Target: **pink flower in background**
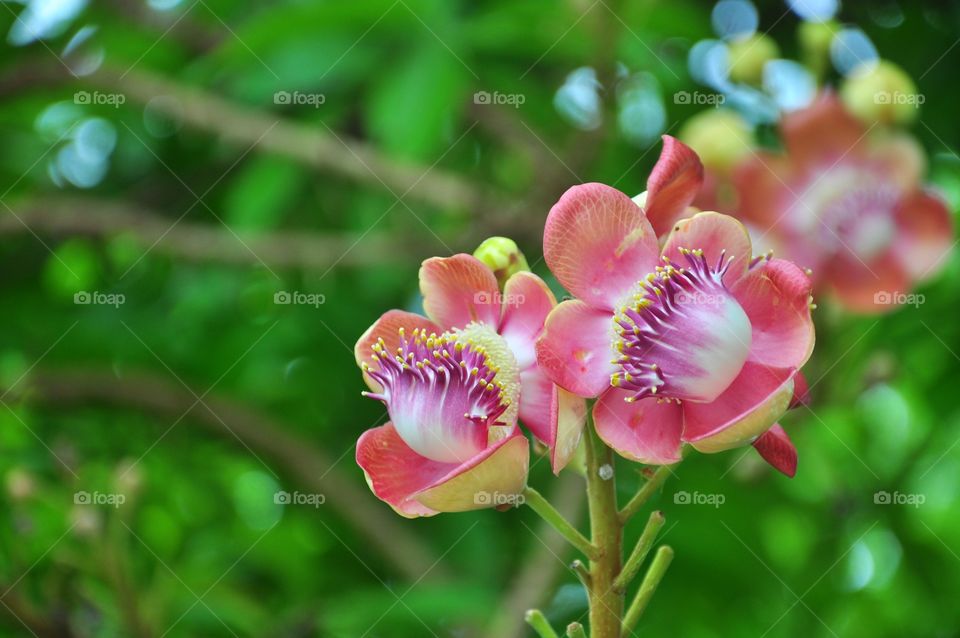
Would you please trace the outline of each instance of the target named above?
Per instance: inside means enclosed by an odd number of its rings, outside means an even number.
[[[738,216],[751,225],[758,243],[771,246],[779,254],[812,271],[814,285],[830,291],[844,305],[859,312],[881,312],[893,308],[917,282],[932,275],[944,261],[954,239],[951,218],[943,200],[923,189],[924,154],[912,138],[885,130],[870,130],[846,111],[838,99],[828,93],[807,109],[786,115],[781,125],[785,154],[762,152],[751,155],[734,173],[739,204]]]
[[[660,249],[656,231],[642,208],[624,194],[603,184],[584,184],[569,189],[549,213],[544,234],[544,257],[555,276],[577,299],[564,301],[550,313],[536,349],[541,368],[559,386],[584,397],[599,397],[592,411],[599,437],[625,457],[645,463],[666,464],[678,461],[683,441],[705,452],[715,452],[754,442],[774,425],[794,399],[795,378],[813,349],[814,331],[810,313],[810,280],[798,266],[781,259],[753,258],[750,238],[744,226],[729,216],[706,211],[675,223]],[[668,206],[658,201],[658,190],[651,187],[645,203],[647,210],[669,209],[665,219],[688,206],[700,184],[698,179],[675,179],[682,171],[671,175]],[[770,458],[775,458],[780,429],[765,439]],[[693,152],[675,142],[669,154]],[[691,163],[660,157],[669,166]],[[778,464],[789,470],[789,461]]]
[[[525,488],[530,445],[517,426],[518,419],[551,448],[551,463],[558,472],[576,450],[585,416],[584,401],[555,387],[537,366],[534,344],[556,299],[538,276],[520,271],[507,281],[501,294],[493,271],[473,256],[461,254],[424,261],[419,276],[427,317],[398,310],[388,311],[359,340],[354,351],[371,391],[364,394],[385,403],[391,421],[364,433],[358,441],[356,458],[375,494],[404,516],[428,516],[440,512],[469,510],[505,504],[497,500],[520,493]]]

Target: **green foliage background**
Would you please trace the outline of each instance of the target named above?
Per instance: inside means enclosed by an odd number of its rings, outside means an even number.
[[[197,0],[164,14],[135,2],[106,2],[85,8],[64,34],[22,48],[3,43],[0,65],[0,267],[4,310],[0,316],[0,475],[5,476],[0,522],[0,636],[526,636],[516,605],[541,606],[558,628],[585,614],[585,597],[565,565],[573,556],[524,509],[404,521],[368,493],[352,455],[358,434],[384,420],[383,406],[362,398],[351,345],[386,308],[417,308],[416,272],[423,258],[471,250],[486,234],[513,233],[541,276],[539,233],[548,207],[570,184],[600,180],[639,193],[659,150],[629,143],[611,126],[580,133],[558,116],[552,97],[570,70],[615,62],[655,75],[664,95],[697,88],[686,71],[686,52],[697,39],[711,37],[710,4],[684,0],[623,3],[407,0],[262,3]],[[955,251],[940,278],[922,289],[926,303],[877,318],[851,318],[820,299],[817,352],[808,368],[814,403],[784,421],[800,451],[800,471],[793,481],[768,472],[750,450],[688,459],[658,498],[677,558],[637,633],[688,636],[948,636],[960,633],[960,414],[958,410],[960,262]],[[845,6],[840,17],[866,29],[882,54],[910,72],[927,98],[913,131],[931,153],[931,177],[956,203],[960,187],[955,78],[960,10],[954,3],[900,3],[901,25],[884,26],[895,2]],[[117,135],[107,174],[94,188],[56,187],[47,165],[67,143],[71,124],[89,116],[106,119]],[[81,54],[104,53],[103,69],[78,80],[65,70],[80,53],[63,54],[70,36],[87,23],[98,27]],[[796,18],[779,2],[761,3],[761,23],[787,53],[796,53]],[[277,120],[298,123],[326,141],[296,134],[282,140],[283,151],[254,145]],[[187,111],[208,108],[208,127],[135,97],[138,88]],[[677,490],[725,495],[719,508],[674,505]],[[325,494],[319,507],[275,505],[277,490]],[[74,505],[78,491],[125,494],[121,507]],[[76,91],[124,92],[124,105],[74,104]],[[520,107],[474,105],[477,90],[525,96]],[[875,504],[879,490],[924,495],[920,507]],[[120,306],[74,304],[80,290],[125,295]],[[278,290],[324,295],[319,306],[274,304]],[[276,91],[323,94],[323,105],[274,104]],[[515,588],[514,577],[532,563],[546,582]],[[618,469],[625,500],[640,482],[636,467]],[[530,481],[547,494],[557,482],[539,462]],[[668,130],[698,109],[668,102]],[[8,3],[0,14],[0,32],[8,32],[22,7]],[[408,166],[412,180],[382,178],[396,166]],[[54,103],[63,103],[63,118],[39,118]]]

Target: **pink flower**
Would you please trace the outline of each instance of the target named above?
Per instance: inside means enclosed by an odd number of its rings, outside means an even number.
[[[859,312],[880,312],[891,309],[919,281],[932,275],[943,262],[953,240],[952,220],[942,199],[922,189],[924,154],[912,137],[883,130],[869,131],[829,93],[808,108],[785,116],[781,125],[786,154],[756,153],[737,169],[734,179],[739,200],[738,216],[757,230],[755,237],[789,259],[812,271],[815,285],[830,291],[846,306]]]
[[[541,279],[529,271],[510,276],[501,294],[493,271],[473,256],[461,254],[452,257],[427,259],[420,270],[420,285],[427,317],[398,310],[388,311],[363,334],[354,351],[371,391],[364,394],[385,403],[391,421],[364,433],[358,441],[356,457],[374,493],[404,516],[429,516],[441,512],[463,511],[499,505],[526,487],[530,445],[517,426],[518,418],[551,448],[551,462],[557,472],[575,451],[586,415],[583,401],[555,387],[538,368],[533,344],[542,331],[545,318],[557,301]]]
[[[772,427],[793,401],[796,375],[813,350],[814,331],[810,313],[810,281],[802,270],[786,260],[752,257],[751,239],[743,225],[729,216],[707,211],[675,223],[661,246],[646,213],[623,193],[602,184],[584,184],[569,189],[549,213],[544,234],[544,257],[555,276],[577,299],[562,302],[550,314],[536,348],[541,368],[559,386],[584,397],[599,397],[592,412],[599,437],[625,457],[645,463],[666,464],[678,461],[683,441],[704,452],[716,452],[752,442]],[[667,218],[686,208],[700,186],[699,179],[673,180],[668,207],[658,197],[658,190],[651,185],[645,207]],[[674,142],[660,161],[669,166],[677,164],[669,154],[693,152]]]

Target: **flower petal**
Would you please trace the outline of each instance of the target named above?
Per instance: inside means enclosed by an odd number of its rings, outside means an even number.
[[[611,345],[614,341],[613,320],[612,313],[592,307],[579,300],[567,300],[559,304],[548,316],[543,332],[536,344],[537,358],[540,369],[557,385],[582,397],[595,397],[610,385],[610,377],[617,367],[611,362],[615,354]]]
[[[894,252],[898,261],[913,279],[922,280],[932,276],[946,261],[946,257],[953,244],[953,226],[950,214],[944,201],[938,197],[922,191],[918,191],[900,201],[895,214],[896,224],[899,231],[894,240]]]
[[[886,180],[898,186],[904,193],[914,191],[918,186],[926,169],[926,157],[923,149],[917,140],[908,134],[897,132],[878,131],[875,135],[871,135],[865,140],[869,147],[870,160],[879,166],[879,170],[883,172]]]
[[[755,440],[752,444],[759,454],[773,467],[785,475],[791,478],[795,477],[798,460],[797,450],[783,428],[778,424],[774,424],[770,429]]]
[[[645,213],[658,237],[666,234],[674,223],[683,216],[687,208],[695,199],[703,183],[704,177],[704,168],[698,155],[690,148],[672,136],[664,135],[661,154],[648,179]]]
[[[389,352],[394,352],[399,345],[399,329],[404,328],[408,336],[412,335],[414,329],[422,329],[429,333],[442,333],[440,327],[421,315],[400,310],[390,310],[385,313],[361,335],[354,347],[355,360],[360,368],[365,363],[369,364],[373,363],[372,354],[372,347],[381,337],[385,343],[385,349]],[[379,391],[381,387],[364,373],[364,378],[368,386],[375,391]]]
[[[396,512],[405,517],[432,516],[438,512],[423,505],[413,498],[416,493],[457,468],[457,464],[440,463],[424,458],[417,454],[402,440],[390,422],[384,425],[364,432],[358,440],[356,448],[356,461],[363,470],[368,484],[375,495],[390,505]]]
[[[552,421],[551,408],[553,400],[553,390],[555,386],[545,374],[535,366],[520,373],[521,385],[519,415],[520,421],[535,437],[551,447],[555,425]]]
[[[604,442],[627,459],[650,464],[670,464],[680,461],[681,435],[683,428],[683,413],[680,405],[674,402],[648,398],[633,402],[624,401],[632,394],[618,389],[611,389],[603,394],[594,405],[593,416],[597,433]]]
[[[795,205],[796,196],[789,185],[795,182],[795,169],[788,158],[759,151],[737,166],[733,175],[733,181],[739,200],[737,211],[738,217],[754,224],[763,231],[785,229],[790,221],[790,216],[783,213]]]
[[[602,184],[589,183],[571,187],[553,207],[548,215],[544,231],[544,257],[551,271],[569,292],[596,307],[610,308],[633,287],[637,280],[655,269],[659,256],[657,237],[641,209],[620,191]]]
[[[788,367],[799,368],[807,361],[813,349],[815,337],[810,305],[811,283],[808,276],[793,263],[779,259],[770,259],[758,263],[738,282],[733,286],[733,293],[750,320],[752,331],[752,336],[749,360],[775,367]]]
[[[420,288],[424,298],[423,303],[427,316],[446,330],[453,327],[463,328],[472,322],[482,322],[496,329],[500,318],[500,302],[499,287],[495,276],[491,269],[475,257],[465,254],[458,254],[448,258],[434,257],[424,261],[419,274]]]
[[[733,217],[715,212],[701,212],[688,219],[678,221],[672,229],[664,244],[663,255],[667,257],[679,268],[686,268],[688,259],[679,252],[681,248],[692,250],[699,249],[703,250],[709,264],[714,265],[723,260],[734,259],[724,277],[724,281],[729,287],[743,276],[752,257],[752,248],[750,236],[745,226]]]
[[[841,101],[834,95],[828,93],[807,108],[794,111],[784,116],[781,122],[781,132],[788,154],[795,163],[808,167],[820,164],[830,165],[855,151],[866,132],[863,125],[845,109]]]
[[[356,460],[364,471],[367,481],[375,495],[389,504],[401,515],[409,518],[434,515],[439,512],[464,511],[494,506],[499,503],[491,496],[498,494],[503,497],[519,494],[525,487],[529,461],[529,442],[517,429],[509,436],[493,444],[477,456],[462,464],[438,463],[419,456],[403,442],[390,422],[383,426],[369,430],[360,437],[357,444]]]
[[[551,422],[555,427],[550,445],[551,453],[551,464],[554,474],[558,474],[569,462],[575,454],[581,439],[586,421],[587,411],[586,400],[557,386],[553,385],[551,408]]]
[[[738,377],[718,399],[709,403],[684,402],[682,406],[684,415],[683,439],[700,451],[710,453],[735,448],[750,442],[773,425],[787,410],[793,394],[793,377],[795,370],[791,368],[772,368],[748,361]]]
[[[530,272],[521,272],[512,276],[505,284],[503,295],[503,312],[499,332],[506,340],[517,361],[518,367],[523,370],[536,363],[535,341],[542,331],[547,315],[557,303],[554,295],[540,277]]]
[[[586,418],[586,404],[585,400],[556,386],[538,368],[532,367],[521,374],[522,387],[519,414],[522,424],[551,450],[551,465],[555,474],[560,472],[577,450]]]
[[[523,492],[526,486],[529,463],[529,442],[516,427],[511,435],[492,444],[482,453],[434,482],[416,495],[416,499],[424,506],[442,512],[456,512],[480,509],[504,504],[504,499],[509,499]]]
[[[802,406],[810,405],[810,388],[806,377],[801,371],[797,371],[794,377],[794,391],[789,408],[792,409]]]
[[[910,278],[903,266],[891,250],[865,263],[857,258],[845,248],[842,253],[836,257],[827,265],[823,280],[831,288],[833,293],[846,308],[860,313],[871,314],[885,313],[896,309],[898,299],[905,298],[911,286]]]

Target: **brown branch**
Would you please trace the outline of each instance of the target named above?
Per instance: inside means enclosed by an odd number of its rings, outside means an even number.
[[[60,406],[72,406],[93,403],[103,403],[150,412],[176,419],[187,413],[191,421],[233,442],[237,440],[269,459],[306,489],[325,494],[327,504],[364,536],[368,544],[412,580],[427,574],[438,579],[447,577],[445,570],[436,563],[436,555],[413,534],[409,525],[390,511],[388,506],[376,500],[359,480],[360,470],[355,468],[352,477],[326,451],[295,435],[270,417],[231,399],[209,393],[200,404],[190,391],[163,378],[141,372],[118,378],[113,372],[77,368],[70,370],[33,372],[22,388],[14,388],[10,393]]]
[[[42,611],[36,609],[34,605],[21,596],[16,586],[12,587],[5,583],[0,583],[0,592],[4,592],[0,597],[0,615],[7,615],[11,621],[9,625],[18,629],[25,628],[36,638],[74,638],[74,634],[69,625],[66,611],[58,607]]]
[[[407,196],[437,207],[449,213],[470,211],[481,212],[492,205],[483,188],[462,177],[442,169],[399,162],[387,157],[366,142],[335,134],[330,129],[301,123],[271,112],[236,103],[201,88],[189,86],[137,68],[122,72],[105,66],[82,81],[101,91],[123,94],[129,101],[146,104],[160,95],[173,98],[152,103],[157,110],[194,128],[209,132],[228,143],[290,158],[319,170],[327,171],[362,183],[384,188],[397,196]]]
[[[34,199],[9,206],[13,213],[0,206],[0,235],[30,232],[60,236],[108,237],[123,233],[132,238],[145,249],[151,248],[175,258],[198,262],[211,262],[240,265],[264,263],[280,268],[329,268],[336,264],[348,266],[405,263],[416,260],[427,248],[403,239],[404,250],[397,250],[398,239],[381,233],[359,234],[321,234],[309,231],[277,231],[252,235],[241,234],[242,241],[221,225],[181,221],[145,210],[132,204],[103,199],[57,196]]]

